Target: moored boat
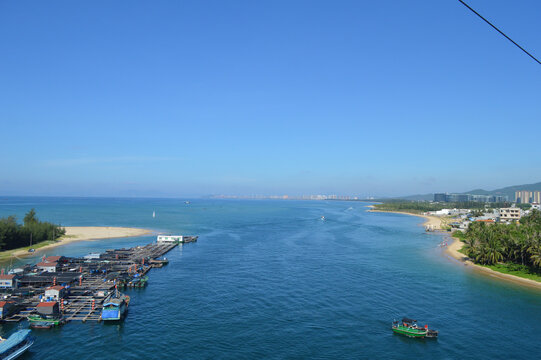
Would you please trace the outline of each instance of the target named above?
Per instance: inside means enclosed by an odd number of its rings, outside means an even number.
[[[34,338],[30,336],[31,330],[27,329],[17,331],[10,336],[6,339],[0,338],[0,360],[9,360],[18,358],[21,355],[34,343]]]
[[[438,331],[430,329],[428,329],[428,324],[423,327],[419,327],[416,320],[408,318],[403,318],[401,322],[397,321],[393,321],[392,328],[393,332],[410,337],[419,338],[426,338],[424,337],[432,338],[436,338],[438,335]]]
[[[146,286],[148,281],[148,277],[146,276],[139,276],[134,278],[125,285],[128,287],[141,288]]]
[[[36,321],[30,323],[30,327],[36,329],[49,329],[55,326],[55,324],[51,322],[47,321]]]
[[[29,322],[31,327],[35,327],[33,325],[36,323],[48,323],[52,325],[52,326],[56,326],[64,324],[64,319],[60,317],[47,317],[35,314],[31,315],[30,314],[27,318]]]
[[[101,315],[101,319],[105,321],[117,321],[122,320],[126,312],[127,312],[130,299],[127,295],[121,293],[117,290],[116,290],[108,296],[104,301]]]

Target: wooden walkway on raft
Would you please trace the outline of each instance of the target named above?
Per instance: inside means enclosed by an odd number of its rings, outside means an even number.
[[[134,262],[138,262],[143,259],[155,259],[162,256],[178,245],[175,243],[154,243],[141,247],[133,248],[131,254],[129,254],[129,259]]]
[[[99,321],[103,302],[103,298],[96,300],[93,296],[85,296],[69,297],[69,304],[64,305],[63,315],[66,321],[80,320],[81,321],[94,320]]]

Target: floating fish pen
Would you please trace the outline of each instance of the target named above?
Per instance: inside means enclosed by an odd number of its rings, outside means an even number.
[[[117,290],[128,288],[145,288],[149,282],[147,274],[150,269],[163,267],[169,261],[162,257],[179,243],[153,243],[145,246],[110,250],[99,254],[95,253],[82,257],[67,257],[59,256],[43,258],[41,262],[35,265],[29,265],[3,276],[12,282],[12,286],[0,290],[6,301],[0,302],[0,320],[14,322],[28,319],[35,328],[45,329],[61,325],[70,321],[101,321],[104,300],[115,293],[119,296],[124,296]]]

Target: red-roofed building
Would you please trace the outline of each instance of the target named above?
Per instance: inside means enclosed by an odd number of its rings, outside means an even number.
[[[52,302],[42,302],[38,304],[36,308],[38,312],[39,313],[43,315],[55,315],[59,314],[59,307],[58,302],[54,301],[50,301]]]
[[[56,262],[51,263],[47,262],[41,262],[36,265],[37,266],[39,270],[49,272],[56,272],[57,270],[57,266],[58,266]]]
[[[17,286],[17,275],[11,274],[1,274],[0,277],[0,288],[16,288]]]
[[[44,262],[49,263],[62,263],[66,262],[66,258],[63,256],[49,256],[44,259]]]
[[[56,285],[57,286],[52,286],[46,289],[45,292],[45,297],[46,299],[59,300],[65,296],[66,294],[66,290],[64,286]]]
[[[0,319],[3,319],[13,314],[16,309],[15,303],[12,301],[0,301]]]

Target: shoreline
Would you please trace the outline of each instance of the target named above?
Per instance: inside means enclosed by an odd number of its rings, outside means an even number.
[[[35,244],[35,252],[28,252],[28,249],[32,247],[32,246],[8,250],[0,252],[0,261],[5,261],[12,257],[17,258],[31,256],[39,252],[52,249],[64,245],[80,241],[86,241],[130,237],[134,237],[148,235],[153,233],[153,231],[148,229],[123,227],[101,226],[70,226],[65,228],[67,233],[57,241],[48,243],[40,247],[40,243]]]
[[[425,221],[422,225],[426,227],[427,226],[433,226],[434,231],[435,230],[442,230],[442,219],[438,217],[429,215],[416,214],[412,213],[396,211],[376,210],[373,209],[373,206],[368,206],[372,208],[367,212],[380,213],[390,213],[406,215],[420,217],[424,219],[425,219]]]
[[[486,276],[490,276],[516,284],[541,289],[541,282],[534,280],[520,277],[515,275],[503,273],[494,270],[480,265],[476,264],[472,261],[465,255],[459,252],[464,245],[460,239],[451,236],[453,242],[449,245],[445,251],[447,255],[469,267],[475,271],[479,272]]]
[[[445,254],[473,270],[486,276],[488,276],[516,284],[532,288],[541,289],[541,282],[509,274],[502,273],[489,268],[478,265],[473,262],[465,255],[458,251],[463,248],[463,244],[458,238],[454,237],[450,234],[441,232],[440,234],[444,235],[447,234],[454,241],[445,249]],[[437,217],[433,216],[410,213],[404,212],[375,210],[371,209],[367,212],[393,213],[407,215],[416,216],[424,218],[427,220],[422,226],[432,225],[429,221],[439,221],[438,227],[434,228],[441,231],[441,219]]]

